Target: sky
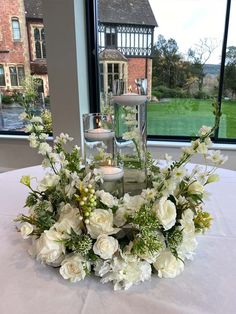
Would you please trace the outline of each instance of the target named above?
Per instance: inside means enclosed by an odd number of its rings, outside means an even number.
[[[155,29],[154,42],[156,41],[159,34],[162,34],[166,39],[170,38],[174,38],[177,42],[180,52],[185,56],[188,50],[188,49],[198,43],[200,39],[211,38],[218,46],[207,63],[219,64],[220,62],[225,19],[226,5],[226,0],[149,0],[158,25],[159,26]],[[236,0],[231,0],[231,12],[229,28],[228,41],[227,46],[234,45],[236,46],[236,38],[235,34],[236,24]]]

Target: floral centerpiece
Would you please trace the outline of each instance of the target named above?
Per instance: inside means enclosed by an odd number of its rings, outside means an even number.
[[[66,149],[66,144],[73,140],[65,133],[55,138],[53,146],[48,145],[42,119],[26,112],[23,117],[29,122],[27,129],[32,133],[29,137],[31,147],[35,147],[44,158],[42,166],[48,170],[42,179],[35,184],[34,179],[27,176],[22,177],[21,182],[29,188],[30,192],[26,200],[25,207],[29,208],[28,215],[22,214],[17,217],[16,221],[20,223],[19,229],[24,239],[31,239],[32,243],[29,253],[40,262],[59,268],[59,272],[63,278],[75,282],[82,280],[91,273],[101,277],[101,283],[113,282],[115,290],[120,289],[127,289],[134,285],[151,278],[152,273],[156,273],[158,277],[173,278],[183,272],[186,261],[192,259],[197,245],[196,235],[204,232],[210,228],[212,220],[211,215],[203,209],[203,200],[206,193],[204,188],[209,184],[218,180],[218,176],[215,172],[217,166],[223,164],[227,159],[218,151],[209,150],[211,143],[210,137],[218,125],[219,119],[218,109],[216,106],[216,126],[212,128],[204,126],[199,130],[199,138],[192,141],[190,146],[182,149],[181,155],[178,161],[171,161],[170,157],[166,155],[166,166],[162,167],[148,154],[147,161],[148,187],[138,195],[131,196],[127,193],[119,199],[99,188],[99,182],[103,179],[102,175],[93,163],[84,165],[79,147],[75,146],[69,153]],[[186,165],[194,154],[201,154],[205,161],[210,161],[213,166],[202,168],[198,166],[188,172]]]

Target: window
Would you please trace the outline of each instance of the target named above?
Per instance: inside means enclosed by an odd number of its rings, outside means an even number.
[[[5,86],[6,85],[5,82],[5,74],[3,65],[0,65],[0,86]]]
[[[106,27],[106,48],[116,48],[117,44],[117,38],[116,29],[113,27]]]
[[[46,58],[46,54],[45,39],[45,32],[43,27],[37,27],[35,28],[34,29],[34,34],[35,52],[35,57],[38,59]]]
[[[10,74],[11,86],[21,86],[22,84],[22,82],[25,76],[24,67],[22,66],[13,66],[9,67]]]
[[[19,19],[17,18],[12,18],[12,26],[13,40],[15,41],[19,41],[21,39],[21,35],[20,26]]]

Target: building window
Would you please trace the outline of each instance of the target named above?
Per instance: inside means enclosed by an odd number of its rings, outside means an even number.
[[[0,65],[0,86],[5,86],[6,85],[5,82],[5,74],[3,65]]]
[[[23,82],[25,76],[24,67],[22,66],[11,66],[13,67],[9,67],[10,74],[11,86],[22,86],[22,82]]]
[[[113,27],[106,27],[106,37],[105,35],[106,43],[106,48],[114,48],[114,50],[117,46],[117,38],[116,29]]]
[[[21,35],[20,26],[19,19],[17,18],[12,18],[12,28],[13,40],[15,41],[19,41],[21,39]]]
[[[38,27],[34,28],[34,34],[35,52],[35,57],[38,59],[46,58],[45,38],[45,32],[43,27]]]
[[[119,63],[108,63],[107,65],[108,81],[108,92],[112,92],[115,82],[115,81],[119,79]]]

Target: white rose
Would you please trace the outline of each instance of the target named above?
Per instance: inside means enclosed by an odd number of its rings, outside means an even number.
[[[90,265],[80,254],[76,254],[65,258],[61,264],[61,266],[59,271],[61,275],[64,279],[68,279],[72,282],[76,282],[84,279],[86,275],[90,270]]]
[[[58,232],[70,234],[71,233],[71,229],[78,234],[81,234],[81,220],[79,219],[80,215],[79,209],[77,208],[73,208],[70,204],[66,204],[62,209],[60,213],[60,215],[58,221],[54,224],[53,228],[55,228]]]
[[[197,243],[196,239],[193,234],[188,235],[188,234],[183,233],[183,239],[181,244],[177,249],[178,255],[182,257],[180,258],[186,258],[192,260],[193,258],[194,252],[197,247]]]
[[[29,235],[33,232],[34,228],[33,227],[30,223],[26,222],[25,223],[24,222],[20,228],[20,231],[23,238],[24,239],[30,238],[29,237]]]
[[[101,234],[114,234],[118,232],[119,230],[118,228],[114,229],[113,226],[113,215],[111,211],[112,210],[96,209],[91,213],[91,214],[89,218],[89,222],[87,225],[87,229],[92,238],[95,239]]]
[[[204,192],[204,188],[202,184],[201,185],[198,181],[194,181],[196,182],[191,183],[188,188],[188,193],[193,194],[203,194]]]
[[[57,175],[49,173],[48,172],[40,182],[38,188],[40,192],[42,192],[57,185],[60,179],[61,178]]]
[[[98,255],[103,259],[111,259],[113,255],[118,249],[119,245],[117,240],[114,237],[105,235],[106,234],[101,234],[103,235],[99,235],[93,247],[93,249],[94,253]]]
[[[145,202],[145,199],[140,195],[130,196],[130,195],[126,193],[123,198],[124,206],[125,208],[129,210],[134,211],[138,210]]]
[[[123,226],[126,222],[127,221],[126,217],[127,211],[124,207],[119,207],[121,208],[118,208],[114,215],[114,225],[118,227],[119,227]]]
[[[176,219],[176,208],[174,203],[169,200],[168,201],[166,197],[162,197],[159,201],[154,204],[153,210],[155,211],[160,222],[163,226],[165,230],[169,230],[171,227],[175,225]]]
[[[43,233],[42,233],[39,239],[35,240],[34,247],[31,251],[36,258],[36,259],[46,263],[52,263],[57,262],[60,264],[62,257],[63,259],[63,254],[65,253],[65,249],[64,244],[60,241],[61,239],[61,234],[53,230],[48,230]]]
[[[153,265],[158,272],[158,275],[161,279],[162,277],[167,278],[173,278],[180,274],[184,269],[184,264],[181,260],[176,258],[167,248],[166,250],[162,251]]]
[[[33,123],[42,123],[42,118],[38,116],[33,116],[30,121]]]
[[[180,220],[181,228],[183,234],[194,235],[195,231],[195,227],[193,219],[194,218],[193,211],[190,209],[186,209],[182,214],[182,216]]]
[[[100,197],[101,202],[105,205],[109,207],[117,206],[118,204],[118,200],[109,193],[102,190],[101,191],[97,191],[96,194],[99,198]]]

